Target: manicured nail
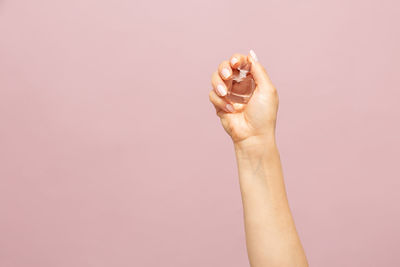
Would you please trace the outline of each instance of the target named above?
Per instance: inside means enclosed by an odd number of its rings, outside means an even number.
[[[228,69],[224,68],[225,69],[222,69],[221,73],[224,77],[225,79],[229,78],[230,74],[230,71]]]
[[[227,92],[224,86],[220,84],[218,85],[217,86],[217,90],[220,96],[224,96],[228,93]]]
[[[231,64],[232,66],[236,64],[239,60],[235,57],[234,56],[231,60]]]
[[[257,57],[254,51],[252,50],[250,50],[250,55],[254,60],[256,63],[258,61]]]
[[[226,109],[230,112],[234,112],[234,109],[232,105],[231,104],[227,104],[226,107]]]

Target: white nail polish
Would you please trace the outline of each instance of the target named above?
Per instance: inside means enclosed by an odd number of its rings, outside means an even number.
[[[234,112],[234,109],[232,105],[231,104],[227,104],[226,107],[226,109],[230,112]]]
[[[227,92],[224,86],[220,84],[218,85],[217,86],[217,90],[220,95],[220,96],[224,96],[228,93]]]
[[[222,68],[221,74],[225,77],[223,78],[228,78],[230,75],[230,71],[228,69],[224,68],[223,70]]]
[[[258,61],[257,57],[254,51],[252,50],[250,50],[250,54],[251,56],[254,60],[256,63]]]
[[[236,57],[233,57],[231,60],[231,64],[234,65],[239,61]]]

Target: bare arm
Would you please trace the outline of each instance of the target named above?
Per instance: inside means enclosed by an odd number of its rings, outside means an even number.
[[[262,65],[256,61],[255,55],[244,56],[237,54],[232,57],[230,62],[222,62],[218,72],[214,73],[212,84],[216,90],[210,93],[210,100],[214,105],[224,128],[232,138],[237,160],[244,215],[247,249],[251,267],[280,266],[308,266],[307,260],[295,227],[287,199],[278,149],[275,140],[275,124],[278,107],[278,98],[277,93]],[[251,62],[251,73],[256,83],[256,88],[249,102],[244,105],[230,102],[222,90],[217,90],[217,86],[223,84],[228,92],[230,87],[229,77],[223,76],[225,68],[231,72],[246,62]],[[233,109],[227,108],[226,104],[231,104]]]
[[[244,142],[235,144],[235,149],[238,167],[244,214],[247,249],[251,267],[266,266],[308,266],[303,249],[301,245],[289,207],[286,195],[278,149],[273,138],[265,136]]]

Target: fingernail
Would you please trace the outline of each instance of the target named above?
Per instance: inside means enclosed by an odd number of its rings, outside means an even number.
[[[235,57],[234,56],[231,60],[231,62],[232,66],[236,64],[239,60]]]
[[[226,109],[230,112],[234,112],[234,109],[232,105],[231,104],[227,104],[226,107]]]
[[[224,86],[220,84],[218,85],[217,86],[217,90],[220,95],[220,96],[224,96],[228,93],[227,92]]]
[[[252,50],[250,50],[250,55],[254,60],[256,63],[258,61],[257,57],[254,51]]]
[[[221,73],[224,77],[225,78],[229,78],[230,74],[230,71],[228,69],[224,68],[225,69],[222,69]]]

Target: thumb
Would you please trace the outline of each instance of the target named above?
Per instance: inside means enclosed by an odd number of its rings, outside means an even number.
[[[252,75],[257,86],[258,86],[265,87],[263,86],[271,87],[272,83],[264,67],[259,63],[256,55],[254,51],[250,50],[248,57],[247,55],[248,60],[251,64],[250,72]]]

